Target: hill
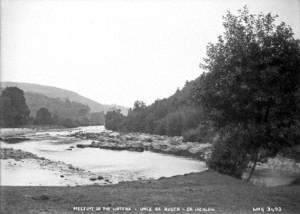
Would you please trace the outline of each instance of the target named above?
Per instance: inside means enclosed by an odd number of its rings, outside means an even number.
[[[90,112],[89,106],[75,101],[71,101],[67,98],[63,99],[59,98],[52,98],[39,93],[28,92],[24,92],[25,101],[29,109],[30,114],[28,119],[26,115],[22,113],[26,119],[20,120],[20,115],[17,119],[17,113],[20,112],[20,106],[19,102],[12,102],[11,98],[6,97],[2,97],[3,93],[0,87],[0,111],[1,109],[0,118],[0,127],[18,127],[22,125],[57,125],[67,127],[74,127],[92,125],[104,125],[105,116],[104,111],[98,112]],[[7,95],[13,92],[9,92],[5,91]],[[26,109],[23,105],[21,109]]]
[[[121,112],[126,115],[128,110],[128,109],[122,106],[114,105],[109,105],[101,104],[95,101],[85,97],[75,92],[68,90],[55,87],[36,84],[29,83],[13,82],[1,82],[1,87],[3,88],[13,86],[17,87],[21,89],[25,92],[25,96],[29,93],[40,94],[46,96],[50,98],[59,98],[63,100],[67,100],[66,99],[89,106],[91,112],[102,112],[102,111],[106,112],[110,110],[117,109],[121,109]]]
[[[38,110],[43,107],[47,108],[51,113],[52,115],[56,115],[62,118],[72,118],[72,119],[77,117],[80,111],[85,111],[83,112],[89,113],[90,109],[88,106],[77,102],[71,101],[68,99],[63,100],[59,98],[52,98],[39,93],[25,92],[24,96],[25,96],[26,103],[28,106],[30,110],[30,116],[35,117]]]

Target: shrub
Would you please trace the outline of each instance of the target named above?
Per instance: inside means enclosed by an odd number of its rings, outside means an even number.
[[[247,147],[245,147],[245,140],[241,136],[240,130],[237,129],[234,131],[223,133],[221,137],[213,144],[212,153],[210,158],[207,163],[210,168],[220,172],[226,174],[239,178],[241,178],[242,174],[247,167],[249,160],[247,153]]]

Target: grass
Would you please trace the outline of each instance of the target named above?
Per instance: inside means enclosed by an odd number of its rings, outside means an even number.
[[[253,213],[253,208],[261,207],[266,213],[268,207],[281,207],[283,213],[299,213],[300,207],[300,188],[299,184],[289,186],[275,187],[270,188],[264,187],[259,187],[231,177],[210,170],[202,173],[195,173],[156,180],[127,182],[123,182],[117,185],[101,186],[58,187],[11,187],[5,186],[1,187],[1,213],[82,213],[78,211],[73,211],[73,207],[108,207],[112,208],[121,207],[132,207],[132,212],[106,212],[110,213],[163,213],[161,212],[141,212],[140,207],[170,207],[177,207],[184,208],[188,207],[199,208],[212,208],[216,212],[205,212],[208,213]],[[176,213],[192,213],[182,211]],[[175,213],[177,212],[164,212],[165,213]]]

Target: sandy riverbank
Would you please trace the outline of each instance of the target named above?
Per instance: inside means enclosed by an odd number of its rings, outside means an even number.
[[[30,186],[46,185],[53,186],[68,186],[85,185],[98,184],[102,185],[111,183],[109,180],[101,176],[100,177],[93,173],[65,163],[60,161],[53,161],[36,155],[26,151],[4,148],[0,148],[0,162],[1,176],[0,177],[1,185],[5,185]]]

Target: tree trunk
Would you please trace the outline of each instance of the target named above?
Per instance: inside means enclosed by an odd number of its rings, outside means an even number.
[[[246,181],[249,182],[252,176],[254,171],[257,164],[258,158],[258,151],[255,155],[254,163],[253,164],[250,171],[248,178],[247,177]]]

